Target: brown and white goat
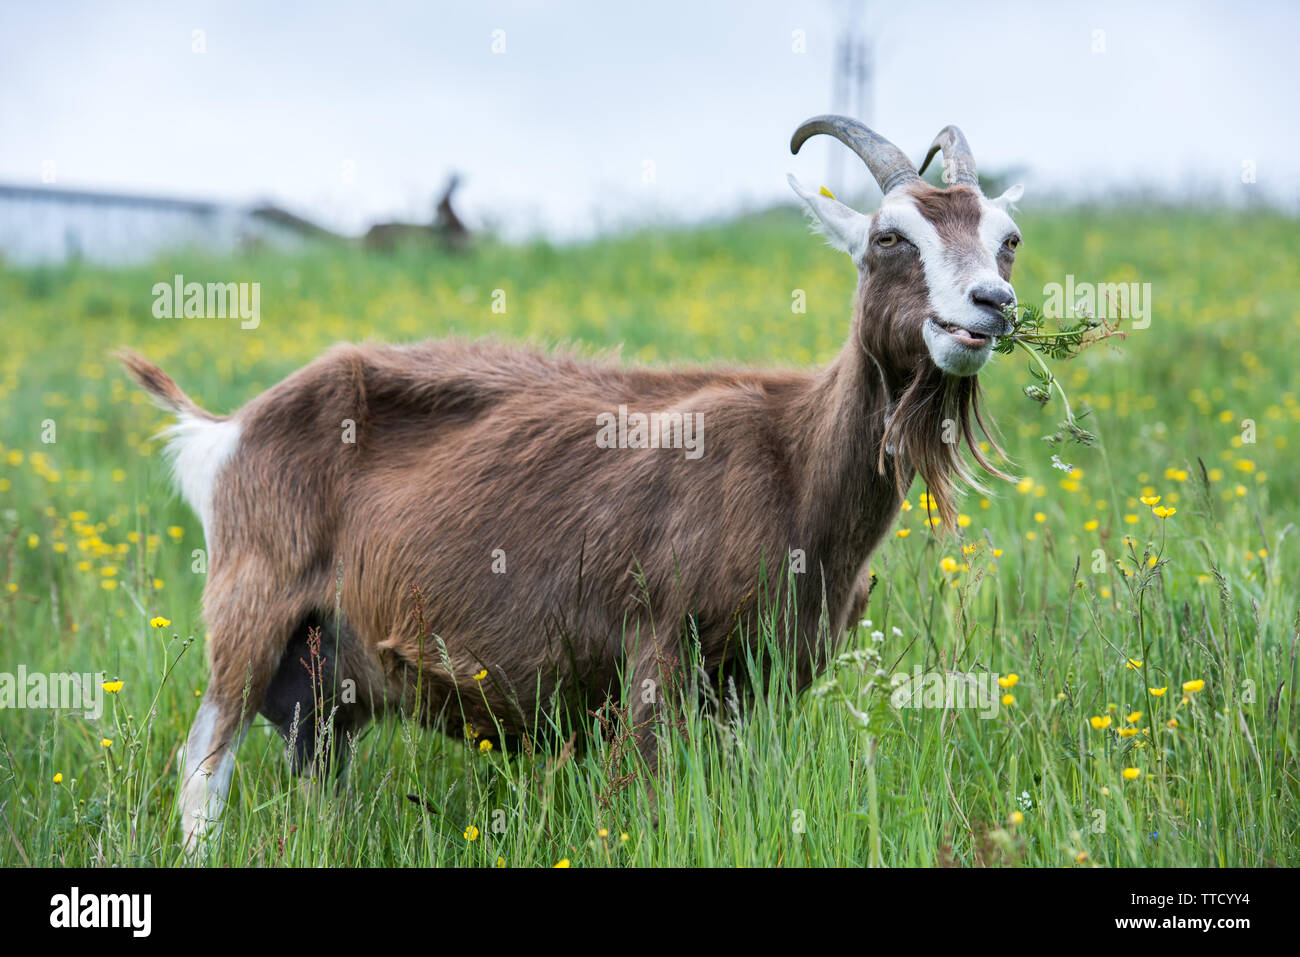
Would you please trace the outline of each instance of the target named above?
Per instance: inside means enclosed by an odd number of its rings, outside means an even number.
[[[334,745],[381,710],[412,707],[453,734],[469,724],[489,738],[535,734],[540,715],[564,707],[595,708],[625,680],[644,756],[655,765],[653,721],[663,695],[643,694],[696,635],[706,668],[718,674],[745,662],[737,641],[754,641],[758,615],[774,609],[798,687],[809,683],[865,602],[868,557],[891,525],[914,474],[921,474],[945,522],[953,520],[956,483],[971,479],[955,444],[958,431],[984,467],[971,422],[981,426],[976,381],[1015,301],[1009,281],[1019,233],[1005,210],[1018,191],[991,201],[981,196],[966,141],[954,127],[941,132],[925,161],[944,150],[946,190],[925,184],[901,151],[856,121],[832,116],[813,118],[794,134],[792,152],[814,133],[833,134],[863,158],[885,192],[881,208],[870,216],[790,182],[831,242],[851,255],[860,275],[848,341],[837,359],[820,372],[636,368],[494,344],[438,341],[406,346],[340,345],[225,418],[199,409],[159,368],[130,353],[121,357],[134,378],[179,418],[170,443],[179,488],[201,518],[211,554],[203,605],[210,639],[211,679],[187,742],[181,806],[187,843],[210,827],[222,810],[240,737],[258,711],[297,741],[299,761],[315,758],[312,722],[332,714]],[[659,442],[612,449],[598,437],[620,406],[673,423],[702,422],[695,455]],[[305,670],[309,631],[323,630],[323,695]]]

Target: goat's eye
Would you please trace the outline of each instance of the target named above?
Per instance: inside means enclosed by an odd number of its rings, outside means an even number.
[[[898,234],[893,232],[885,232],[876,239],[876,243],[880,246],[885,247],[891,247],[895,245],[899,242],[900,238]]]
[[[1020,243],[1021,241],[1020,236],[1012,235],[1007,238],[1004,242],[1005,247],[1014,252]]]

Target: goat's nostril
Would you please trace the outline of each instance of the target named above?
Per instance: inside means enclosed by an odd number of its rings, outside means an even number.
[[[1014,292],[1010,288],[988,285],[974,287],[970,294],[970,298],[975,305],[1000,313],[1017,304]]]

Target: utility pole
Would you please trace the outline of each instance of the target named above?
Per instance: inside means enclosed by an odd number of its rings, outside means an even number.
[[[850,1],[839,4],[838,25],[833,57],[832,94],[832,112],[859,119],[869,126],[874,126],[874,74],[875,66],[874,47],[864,28],[865,4]],[[827,184],[838,184],[838,188],[846,194],[862,191],[860,187],[850,188],[849,182],[843,179],[845,154],[844,150],[828,150]]]

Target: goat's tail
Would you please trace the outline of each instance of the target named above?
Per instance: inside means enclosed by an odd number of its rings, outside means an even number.
[[[133,380],[147,392],[159,406],[178,415],[219,421],[223,418],[210,413],[194,403],[162,369],[139,354],[126,349],[120,349],[112,354],[122,363]]]
[[[200,517],[206,533],[211,526],[217,477],[220,470],[235,454],[240,443],[241,427],[236,418],[214,415],[195,404],[162,369],[135,353],[119,349],[115,354],[132,378],[163,408],[176,414],[178,421],[163,432],[167,440],[165,454],[170,459],[174,480],[182,495]]]

